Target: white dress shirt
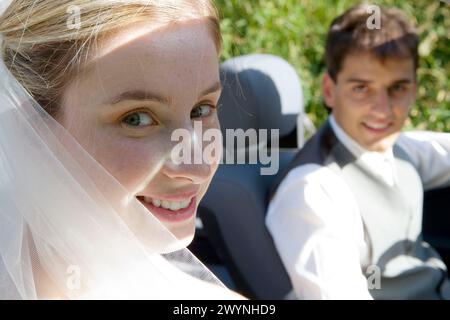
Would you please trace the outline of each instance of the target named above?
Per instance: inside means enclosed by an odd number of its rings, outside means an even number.
[[[346,182],[329,168],[315,164],[307,164],[293,169],[282,182],[269,206],[266,223],[285,267],[290,277],[296,297],[300,299],[373,299],[368,291],[367,280],[362,271],[369,263],[369,246],[365,239],[364,227],[356,199]],[[416,132],[409,132],[400,134],[397,143],[411,158],[422,180],[425,190],[450,184],[450,133]],[[367,151],[350,138],[336,122],[333,116],[330,116],[330,124],[337,137],[348,150],[389,186],[397,184],[396,173],[393,164],[394,158],[392,148],[383,153]]]

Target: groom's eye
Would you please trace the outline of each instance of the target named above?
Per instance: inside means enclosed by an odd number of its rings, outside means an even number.
[[[357,85],[353,87],[352,90],[355,93],[361,93],[359,94],[367,93],[368,91],[368,87],[365,85]]]
[[[124,116],[121,122],[126,125],[132,127],[144,127],[154,125],[156,124],[156,122],[148,112],[142,111],[137,111]]]

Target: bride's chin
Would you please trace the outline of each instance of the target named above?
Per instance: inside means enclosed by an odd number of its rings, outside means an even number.
[[[188,247],[192,242],[194,237],[194,233],[189,234],[191,235],[181,238],[179,238],[177,237],[180,242],[180,246],[182,246],[184,248]]]
[[[190,220],[192,221],[187,221],[176,223],[170,223],[168,224],[164,222],[162,222],[166,227],[178,240],[181,243],[186,247],[192,242],[195,235],[195,216]]]

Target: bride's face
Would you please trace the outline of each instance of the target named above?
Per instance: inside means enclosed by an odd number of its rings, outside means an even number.
[[[171,157],[172,149],[179,141],[172,141],[171,136],[175,129],[185,129],[198,144],[202,144],[202,137],[194,134],[194,121],[201,121],[203,132],[211,128],[219,128],[216,107],[220,93],[218,57],[216,46],[206,21],[194,20],[175,24],[169,27],[160,27],[141,25],[124,30],[101,43],[88,67],[65,89],[61,111],[56,117],[88,152],[177,237],[186,241],[191,240],[195,230],[195,216],[198,204],[204,195],[217,168],[220,154],[216,152],[202,164],[175,164]]]

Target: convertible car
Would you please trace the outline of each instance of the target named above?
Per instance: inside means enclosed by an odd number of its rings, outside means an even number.
[[[287,299],[292,289],[288,276],[274,246],[272,239],[265,226],[265,217],[268,204],[268,192],[278,175],[261,175],[262,170],[270,165],[261,161],[244,164],[226,162],[220,165],[208,192],[199,206],[196,237],[189,249],[215,273],[217,277],[229,287],[252,299]],[[219,116],[224,137],[227,129],[279,130],[279,142],[270,140],[270,135],[260,135],[258,142],[247,140],[242,144],[235,143],[231,151],[224,138],[225,154],[232,152],[235,161],[239,154],[250,159],[261,155],[260,151],[267,151],[269,146],[279,150],[279,159],[271,157],[280,172],[290,161],[310,134],[314,132],[314,127],[304,112],[303,94],[300,80],[294,68],[281,58],[269,55],[249,55],[231,59],[221,64],[221,75],[223,86],[223,92],[219,104]],[[450,266],[450,195],[450,188],[425,192],[424,202],[423,233],[424,239],[437,249],[448,266]]]

